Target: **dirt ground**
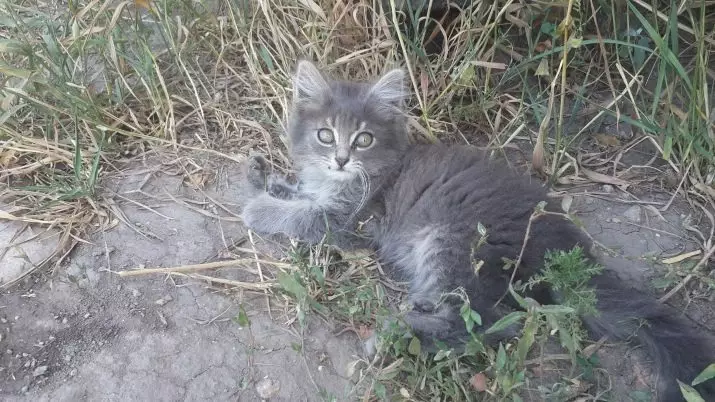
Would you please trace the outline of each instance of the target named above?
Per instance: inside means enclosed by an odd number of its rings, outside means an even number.
[[[143,267],[168,267],[217,260],[231,245],[247,235],[240,222],[216,204],[238,212],[237,163],[215,163],[204,191],[195,190],[176,166],[153,161],[133,164],[131,169],[106,179],[103,191],[114,199],[131,227],[120,220],[113,229],[91,235],[87,244],[80,244],[60,269],[53,274],[36,273],[0,296],[0,399],[5,401],[162,400],[251,400],[302,401],[325,400],[329,394],[337,400],[350,400],[351,383],[346,368],[362,353],[358,338],[350,330],[336,336],[341,329],[315,317],[311,318],[303,340],[296,324],[290,323],[291,317],[279,311],[267,312],[267,298],[242,292],[221,292],[196,279],[155,275],[120,278],[115,272]],[[617,250],[619,257],[603,256],[606,267],[617,270],[624,280],[647,288],[658,267],[650,263],[697,249],[684,226],[692,221],[687,208],[674,205],[660,219],[650,206],[666,204],[669,195],[651,194],[644,203],[613,201],[624,196],[608,186],[599,186],[585,195],[575,195],[572,207],[598,241]],[[11,238],[20,227],[2,222],[2,249],[0,271],[7,277],[27,269],[29,262],[22,258],[22,249],[32,263],[40,260],[53,238],[12,247],[21,237]],[[608,347],[602,360],[612,375],[615,389],[634,389],[640,386],[632,362],[621,353],[608,355]],[[710,331],[715,333],[715,317],[712,300],[692,298],[688,303],[675,299],[685,314]],[[238,315],[240,306],[244,306],[251,321],[251,328],[243,328],[232,318]],[[225,268],[222,276],[246,280],[240,270]]]

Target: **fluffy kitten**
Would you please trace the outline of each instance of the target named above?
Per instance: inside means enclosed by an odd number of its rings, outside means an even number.
[[[503,270],[503,258],[517,260],[530,216],[538,202],[548,201],[545,188],[484,158],[481,153],[468,146],[409,145],[402,105],[405,94],[402,70],[392,70],[373,83],[344,82],[327,78],[312,64],[304,60],[296,66],[293,107],[289,123],[290,153],[299,177],[294,186],[278,176],[269,174],[265,160],[259,156],[252,157],[247,174],[254,192],[241,214],[247,226],[257,232],[265,234],[281,233],[316,244],[327,234],[341,248],[373,247],[381,260],[410,282],[408,298],[413,307],[404,319],[425,345],[435,338],[457,346],[467,334],[456,303],[439,301],[442,295],[462,286],[467,292],[473,309],[481,314],[486,329],[500,317],[492,307],[505,292],[512,272]],[[582,317],[593,338],[609,335],[613,341],[634,338],[649,351],[659,371],[661,382],[660,401],[682,401],[676,378],[688,383],[715,358],[714,349],[672,310],[624,284],[607,272],[590,281],[597,293],[599,315]],[[546,250],[569,250],[578,245],[589,251],[589,241],[572,223],[554,216],[545,216],[536,220],[515,279],[524,281],[541,270]],[[476,257],[485,263],[476,275],[470,262],[471,247],[479,221],[488,229],[487,242],[477,250]],[[548,289],[537,289],[530,296],[543,304],[554,303],[560,297]],[[367,219],[366,236],[356,235],[356,226]],[[711,397],[712,381],[700,389]]]

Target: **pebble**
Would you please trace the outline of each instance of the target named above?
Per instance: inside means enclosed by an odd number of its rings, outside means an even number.
[[[274,396],[278,393],[280,389],[279,385],[274,383],[272,380],[267,377],[265,377],[256,384],[256,390],[258,394],[261,399],[269,399]]]
[[[140,297],[141,296],[141,292],[137,289],[132,289],[132,296],[136,298]]]
[[[633,222],[637,223],[641,222],[641,207],[637,205],[634,205],[627,209],[622,215],[629,220]]]
[[[614,189],[613,190],[613,186],[608,184],[604,184],[602,187],[603,191],[607,193],[612,193]]]
[[[65,271],[67,275],[74,278],[78,278],[82,276],[82,271],[80,267],[78,265],[72,264]]]
[[[169,295],[167,295],[155,301],[156,304],[160,306],[164,306],[167,303],[173,300],[173,298]]]
[[[38,377],[43,375],[47,372],[48,368],[48,366],[38,366],[33,372],[33,377]]]

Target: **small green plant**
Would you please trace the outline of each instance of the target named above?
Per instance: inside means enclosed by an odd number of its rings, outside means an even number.
[[[297,269],[278,273],[278,282],[282,290],[295,302],[297,317],[300,324],[304,325],[306,316],[311,310],[355,328],[360,325],[373,322],[376,315],[384,310],[386,292],[384,286],[378,282],[374,274],[365,268],[370,262],[363,256],[358,256],[354,259],[341,257],[325,244],[310,247],[294,242],[288,253],[291,264]]]
[[[571,250],[567,251],[560,250],[556,251],[550,251],[546,253],[544,267],[540,274],[535,276],[529,281],[528,286],[532,287],[536,284],[545,282],[555,291],[561,295],[561,304],[572,307],[578,315],[596,314],[596,294],[594,289],[588,286],[588,282],[603,271],[603,267],[583,256],[583,247],[577,246]]]

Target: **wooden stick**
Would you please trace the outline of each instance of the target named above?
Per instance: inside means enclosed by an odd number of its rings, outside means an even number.
[[[129,270],[118,272],[119,276],[123,277],[153,274],[180,273],[189,272],[219,268],[242,264],[253,264],[257,261],[254,259],[244,258],[246,259],[238,259],[222,261],[218,261],[206,263],[164,268],[155,268],[143,269]],[[262,263],[276,266],[278,267],[289,268],[290,264],[262,260]]]
[[[228,279],[220,278],[213,277],[200,274],[191,274],[190,277],[197,279],[204,280],[216,283],[237,287],[254,290],[266,290],[272,288],[276,283],[264,282],[257,283],[238,281]]]

